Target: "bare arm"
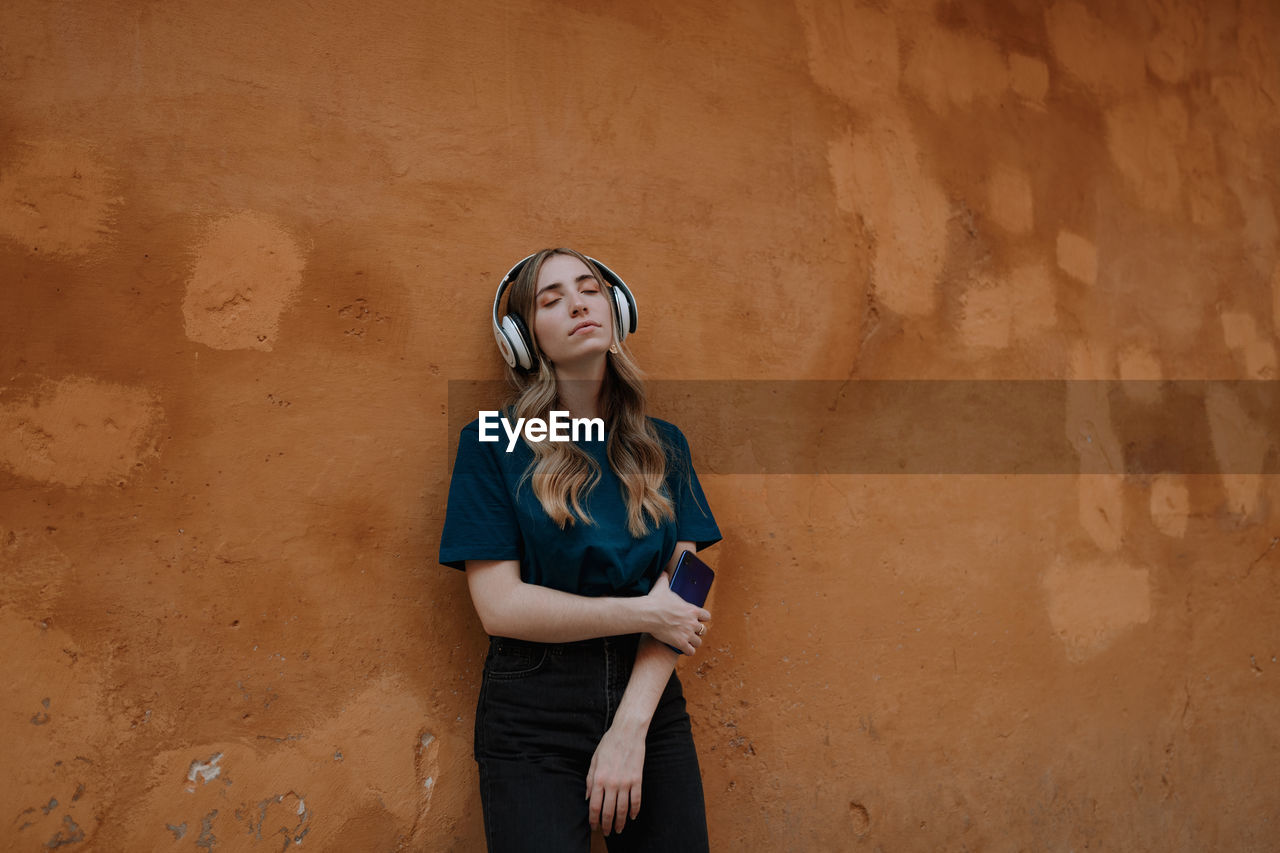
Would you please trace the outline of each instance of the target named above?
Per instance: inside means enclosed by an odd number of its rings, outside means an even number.
[[[612,725],[625,727],[633,734],[643,739],[658,702],[673,672],[678,657],[677,653],[647,634],[641,638],[632,672]],[[685,551],[695,551],[695,543],[682,541],[677,543],[672,557],[665,570],[668,575],[673,572],[681,554]],[[698,635],[693,644],[695,651],[702,643],[703,637]],[[686,648],[686,654],[693,653]]]
[[[632,672],[613,721],[596,749],[587,778],[587,795],[590,799],[589,819],[593,828],[603,828],[605,834],[622,830],[628,817],[634,820],[640,809],[644,754],[648,728],[657,705],[674,669],[678,655],[653,637],[646,635],[641,638]],[[666,570],[671,573],[683,550],[695,550],[694,542],[680,541]],[[697,636],[694,645],[701,646],[702,636]]]
[[[709,619],[709,612],[688,603],[667,589],[665,580],[660,581],[648,595],[636,597],[582,596],[523,582],[520,578],[518,560],[478,561],[467,560],[466,567],[468,585],[475,608],[487,634],[539,642],[559,643],[620,634],[647,632],[691,653],[701,641],[696,633],[701,620]]]

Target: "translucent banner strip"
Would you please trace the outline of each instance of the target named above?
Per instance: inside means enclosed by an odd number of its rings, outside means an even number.
[[[1280,474],[1280,382],[1251,380],[1172,380],[1168,381],[1002,380],[648,380],[649,414],[675,423],[689,439],[699,473],[714,474]],[[448,413],[450,466],[460,430],[483,410],[498,409],[510,392],[503,380],[449,380]]]

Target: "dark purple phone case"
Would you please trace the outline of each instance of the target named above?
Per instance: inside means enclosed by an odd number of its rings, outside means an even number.
[[[704,605],[714,578],[714,571],[690,551],[683,551],[670,580],[670,589],[685,600],[700,607]],[[679,654],[685,654],[680,650],[667,645]]]

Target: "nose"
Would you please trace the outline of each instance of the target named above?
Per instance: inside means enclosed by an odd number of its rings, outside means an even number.
[[[570,291],[570,297],[571,315],[575,316],[580,313],[585,313],[587,310],[587,303],[583,294],[577,291]]]

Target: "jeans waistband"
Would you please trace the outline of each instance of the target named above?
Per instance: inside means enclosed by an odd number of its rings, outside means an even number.
[[[634,633],[594,638],[564,643],[544,643],[499,636],[490,636],[490,645],[499,649],[527,649],[536,651],[547,650],[550,654],[567,655],[594,654],[609,649],[621,649],[634,648],[639,642],[640,634]]]

